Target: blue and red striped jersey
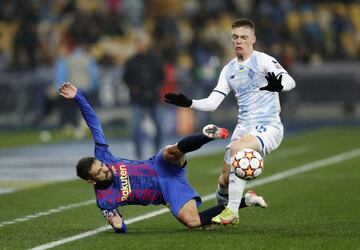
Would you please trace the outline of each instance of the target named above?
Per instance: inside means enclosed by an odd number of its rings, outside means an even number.
[[[137,160],[129,160],[113,156],[109,149],[99,120],[97,117],[95,112],[81,93],[78,90],[75,99],[87,124],[91,131],[95,142],[95,158],[108,166],[114,172],[114,180],[110,187],[103,190],[95,188],[96,197],[98,208],[109,211],[119,206],[134,204],[140,205],[159,204],[164,204],[158,178],[158,174],[154,167],[153,159],[139,161]]]

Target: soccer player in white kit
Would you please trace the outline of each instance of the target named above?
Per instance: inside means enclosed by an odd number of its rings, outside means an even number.
[[[205,111],[214,111],[231,91],[234,92],[239,109],[238,118],[238,123],[232,135],[230,145],[226,146],[224,161],[218,185],[217,196],[218,203],[227,203],[227,207],[218,215],[212,218],[212,223],[223,224],[237,224],[239,220],[238,209],[245,187],[246,181],[236,177],[231,165],[231,158],[240,150],[248,148],[258,151],[262,156],[275,150],[280,144],[283,138],[283,126],[280,119],[280,105],[278,91],[288,91],[295,87],[295,82],[285,69],[278,63],[276,59],[264,53],[254,50],[254,44],[256,40],[255,27],[252,21],[247,19],[238,19],[233,22],[231,34],[232,44],[236,57],[227,64],[221,71],[217,85],[206,99],[192,100],[181,94],[169,93],[165,94],[165,101],[172,104],[183,107],[189,107],[196,110]],[[266,203],[257,202],[261,207],[266,207]]]

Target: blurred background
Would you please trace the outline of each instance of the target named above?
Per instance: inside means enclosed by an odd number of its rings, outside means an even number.
[[[163,142],[165,138],[187,134],[200,128],[207,123],[216,123],[231,129],[235,126],[238,108],[231,94],[216,112],[198,112],[174,107],[163,102],[163,94],[167,92],[181,92],[195,99],[207,97],[216,84],[221,69],[233,56],[230,35],[232,21],[237,18],[249,18],[255,22],[257,36],[256,49],[274,56],[286,68],[296,81],[297,87],[290,92],[281,94],[282,104],[282,118],[287,134],[311,127],[356,124],[360,123],[360,1],[251,0],[25,0],[0,0],[0,109],[1,147],[7,149],[21,145],[49,143],[65,140],[90,138],[73,104],[60,99],[57,90],[62,82],[71,81],[81,89],[95,108],[105,128],[107,136],[111,138],[137,140],[132,137],[132,132],[138,133],[143,140],[156,138],[157,123],[150,114],[136,113],[136,90],[130,76],[125,78],[128,61],[145,46],[163,69],[154,85],[140,87],[155,91],[152,95],[156,97],[144,105],[156,106],[156,112],[160,117],[162,133],[159,140]],[[135,131],[131,121],[135,114],[142,118],[140,131]],[[2,168],[8,168],[3,159],[13,151],[3,151]],[[154,72],[144,62],[141,72]],[[7,164],[15,161],[12,157]]]
[[[233,19],[246,17],[255,21],[257,38],[256,49],[276,57],[297,81],[297,89],[283,95],[283,120],[294,125],[301,120],[308,122],[320,120],[349,121],[360,117],[359,101],[360,93],[360,1],[270,1],[230,0],[226,1],[196,0],[34,0],[24,1],[2,0],[0,4],[0,69],[1,73],[0,88],[0,127],[5,128],[34,128],[49,129],[60,128],[72,122],[62,118],[57,91],[58,85],[67,80],[84,85],[80,88],[88,92],[92,103],[97,107],[104,124],[115,124],[130,129],[129,124],[131,114],[129,88],[123,80],[124,65],[129,57],[136,53],[136,38],[138,33],[147,34],[151,41],[151,48],[163,61],[164,74],[163,82],[157,89],[161,103],[163,93],[169,91],[182,92],[194,98],[207,97],[217,82],[219,71],[233,56],[230,40],[230,27]],[[191,118],[191,114],[178,112],[164,104],[165,133],[181,133],[203,124],[207,120],[235,123],[237,109],[231,99],[214,113],[199,113],[198,119]],[[67,70],[61,65],[73,60]],[[92,71],[87,64],[92,60]]]

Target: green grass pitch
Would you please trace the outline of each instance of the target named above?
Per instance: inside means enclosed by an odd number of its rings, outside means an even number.
[[[310,169],[306,172],[292,174],[267,183],[259,184],[254,188],[259,194],[264,196],[269,205],[268,209],[254,208],[247,208],[240,210],[240,222],[237,227],[227,226],[220,226],[213,229],[199,230],[190,230],[182,226],[169,212],[127,225],[130,233],[123,235],[114,234],[110,229],[105,231],[56,246],[55,249],[360,249],[360,150],[360,128],[347,127],[311,130],[285,139],[279,149],[266,157],[264,173],[254,182],[268,179],[276,174],[308,164]],[[61,240],[103,227],[107,224],[94,204],[68,206],[94,199],[93,190],[84,181],[76,181],[59,182],[8,194],[0,195],[0,249],[28,249]],[[191,183],[202,196],[214,193],[223,155],[219,153],[190,159],[188,165],[188,177]],[[129,206],[121,209],[125,221],[163,208],[165,206]],[[211,206],[216,202],[212,199],[203,203],[200,210]],[[343,153],[357,150],[352,155],[344,157]],[[314,169],[310,168],[317,164],[322,167]],[[330,163],[319,160],[330,159]]]

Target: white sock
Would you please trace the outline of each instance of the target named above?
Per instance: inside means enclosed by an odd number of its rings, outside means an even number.
[[[233,171],[231,171],[229,178],[229,201],[227,207],[228,208],[232,210],[235,214],[238,214],[238,212],[242,197],[245,189],[246,181],[239,178],[235,175]]]

